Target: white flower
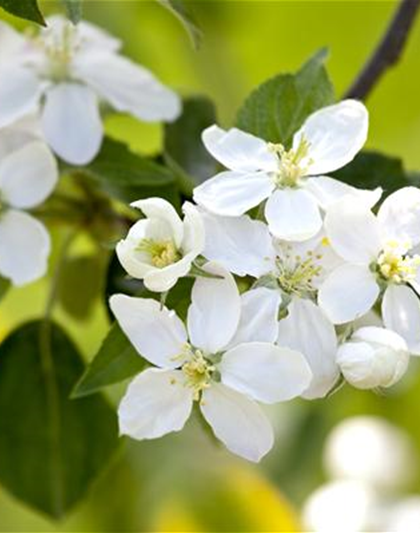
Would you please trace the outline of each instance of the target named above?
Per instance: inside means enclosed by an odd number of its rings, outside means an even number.
[[[0,57],[0,127],[7,125],[33,111],[40,110],[42,127],[47,142],[61,158],[73,164],[87,164],[98,153],[103,135],[103,128],[99,112],[100,101],[104,101],[120,112],[127,112],[144,121],[174,120],[180,112],[180,101],[176,95],[157,81],[149,71],[118,54],[121,45],[119,41],[89,23],[81,22],[76,27],[62,17],[54,16],[47,20],[48,28],[41,30],[37,38],[25,38],[4,24],[0,24],[0,43],[5,42],[7,49],[2,51]]]
[[[217,264],[209,262],[205,268],[210,273],[223,276],[223,279],[197,278],[192,291],[192,303],[188,311],[187,330],[175,313],[161,307],[156,301],[119,295],[111,297],[111,308],[124,332],[141,355],[158,367],[146,370],[132,381],[119,408],[120,432],[136,439],[152,439],[182,429],[191,412],[194,401],[198,401],[202,414],[220,440],[233,452],[249,460],[257,461],[270,450],[273,444],[273,433],[270,423],[256,402],[272,403],[291,399],[302,393],[310,382],[311,372],[303,356],[297,352],[275,346],[277,297],[265,289],[240,297],[233,277]]]
[[[204,228],[200,215],[194,206],[188,202],[183,205],[183,209],[185,216],[183,222],[179,217],[173,206],[168,202],[160,198],[151,198],[134,202],[132,206],[141,209],[146,217],[135,223],[126,237],[117,244],[116,253],[122,265],[131,277],[145,280],[144,284],[149,290],[157,292],[165,292],[174,286],[179,278],[187,275],[191,268],[193,260],[202,252],[204,245]]]
[[[55,159],[46,145],[34,136],[21,125],[15,128],[5,128],[0,131],[0,274],[11,280],[14,285],[19,286],[34,281],[45,274],[47,267],[47,261],[50,251],[50,240],[49,235],[43,224],[24,211],[40,204],[50,195],[58,179],[58,171]]]
[[[337,355],[337,362],[345,379],[356,388],[363,389],[372,389],[382,387],[390,387],[400,380],[407,370],[410,356],[406,342],[395,332],[379,327],[364,327],[355,331],[349,340],[339,347]]]
[[[363,315],[371,309],[383,288],[382,313],[385,327],[395,331],[405,339],[411,352],[420,355],[420,303],[418,294],[420,290],[418,281],[420,258],[413,249],[420,243],[420,190],[413,187],[406,187],[389,196],[384,202],[376,216],[366,207],[349,198],[340,200],[327,211],[325,222],[326,232],[333,248],[347,262],[334,270],[320,288],[318,302],[333,322],[338,324],[347,322]]]
[[[339,198],[349,194],[372,207],[379,199],[382,190],[364,191],[356,189],[322,174],[334,171],[349,163],[365,143],[368,126],[368,116],[366,108],[359,101],[347,100],[336,105],[330,106],[313,113],[295,135],[291,149],[287,150],[281,145],[274,145],[235,128],[225,131],[214,125],[203,132],[203,141],[208,151],[228,169],[197,187],[194,192],[194,200],[209,211],[222,216],[239,216],[268,199],[265,208],[265,216],[272,234],[281,239],[297,241],[305,240],[318,233],[322,225],[320,208],[324,209]]]

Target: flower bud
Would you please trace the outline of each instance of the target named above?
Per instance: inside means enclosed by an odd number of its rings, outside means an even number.
[[[396,332],[379,327],[364,327],[359,329],[354,333],[349,341],[340,346],[337,356],[337,362],[345,379],[356,388],[363,389],[370,389],[380,387],[390,387],[400,380],[407,370],[409,359],[409,353],[405,341]]]

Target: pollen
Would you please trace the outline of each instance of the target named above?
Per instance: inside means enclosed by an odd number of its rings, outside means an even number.
[[[184,353],[188,355],[189,359],[182,367],[182,370],[186,378],[186,386],[193,390],[193,397],[195,401],[199,401],[202,391],[210,386],[212,375],[216,368],[206,359],[201,351],[194,348],[187,344]]]
[[[287,253],[283,258],[278,258],[277,263],[278,274],[277,276],[279,284],[286,293],[301,296],[307,295],[312,293],[316,290],[313,283],[315,279],[321,275],[322,271],[322,266],[316,263],[314,259],[322,259],[322,254],[315,255],[309,250],[303,258],[299,255],[293,256]]]
[[[417,272],[420,265],[420,255],[415,255],[411,256],[406,253],[411,247],[411,242],[404,242],[400,243],[395,241],[390,241],[385,245],[384,249],[379,256],[377,262],[377,269],[380,276],[387,281],[390,282],[399,284],[413,281],[416,277]]]
[[[164,268],[180,260],[181,259],[181,255],[172,240],[157,241],[150,239],[143,239],[137,247],[137,251],[145,252],[149,255],[152,265],[158,268]]]
[[[301,179],[303,177],[307,174],[308,168],[312,161],[308,158],[308,154],[310,145],[308,141],[302,136],[298,147],[295,149],[286,150],[282,144],[277,144],[269,143],[268,148],[271,152],[277,155],[278,159],[278,170],[274,177],[276,184],[279,188],[288,187],[294,187],[298,186]]]

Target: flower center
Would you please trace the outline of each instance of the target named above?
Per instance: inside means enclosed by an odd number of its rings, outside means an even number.
[[[192,347],[192,346],[187,343],[183,354],[188,355],[189,359],[182,367],[182,370],[186,378],[186,385],[193,390],[193,396],[195,401],[199,401],[201,392],[210,386],[212,375],[216,368],[206,359],[201,351]]]
[[[46,63],[41,74],[53,82],[60,82],[71,78],[71,64],[75,53],[78,47],[77,30],[70,24],[65,24],[59,30],[52,32],[44,36],[40,36],[36,38],[35,42],[44,52],[46,59]]]
[[[278,159],[278,171],[275,173],[274,178],[276,184],[279,188],[290,187],[298,187],[300,179],[306,175],[311,161],[307,159],[310,145],[308,141],[302,136],[297,149],[286,150],[282,144],[277,144],[269,143],[268,147],[270,151],[277,155]]]
[[[146,252],[150,257],[152,265],[158,268],[164,268],[180,260],[181,258],[181,254],[174,244],[172,240],[158,241],[150,239],[143,239],[140,243],[137,248],[139,251]]]
[[[401,283],[414,281],[416,277],[417,271],[420,266],[420,255],[409,256],[406,252],[412,248],[411,242],[407,242],[399,243],[395,241],[390,241],[385,246],[378,258],[376,268],[381,278],[389,282],[396,283]]]
[[[310,295],[316,291],[314,284],[314,278],[319,277],[323,269],[321,265],[316,263],[316,260],[322,259],[322,254],[316,254],[312,251],[307,251],[305,257],[298,255],[293,255],[291,245],[285,245],[285,250],[281,257],[278,257],[276,262],[277,266],[277,277],[279,284],[284,291],[289,294],[294,294],[299,296]]]

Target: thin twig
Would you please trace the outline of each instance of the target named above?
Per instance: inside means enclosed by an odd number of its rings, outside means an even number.
[[[362,100],[366,99],[385,72],[399,61],[406,43],[420,6],[420,0],[401,0],[393,18],[388,27],[386,32],[378,46],[345,96],[347,98],[354,98]]]

